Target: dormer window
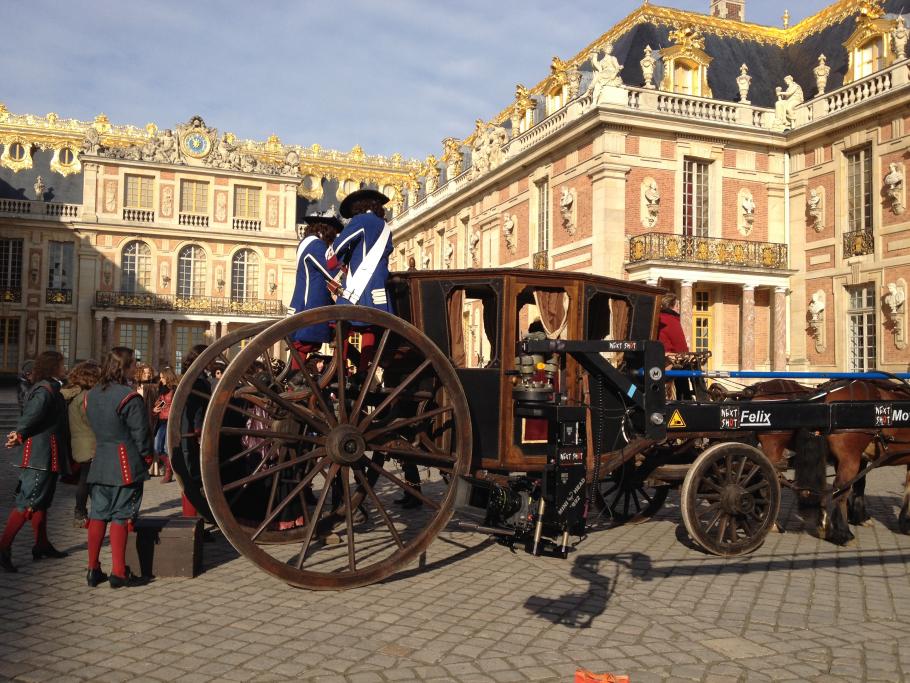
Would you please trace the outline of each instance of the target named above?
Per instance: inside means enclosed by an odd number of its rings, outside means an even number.
[[[694,27],[689,26],[670,31],[670,38],[675,44],[661,50],[661,57],[664,75],[660,84],[660,90],[702,97],[713,97],[707,81],[707,71],[712,58],[704,52],[704,38]]]
[[[876,2],[863,2],[860,7],[860,12],[856,18],[856,29],[843,44],[848,53],[848,67],[844,77],[844,85],[874,74],[891,65],[895,59],[892,44],[891,32],[896,22],[885,17],[883,9]]]
[[[547,93],[546,111],[548,116],[562,108],[566,104],[568,87],[565,85],[555,87]]]

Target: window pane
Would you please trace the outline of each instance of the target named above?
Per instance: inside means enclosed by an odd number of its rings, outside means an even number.
[[[20,289],[22,286],[22,264],[23,240],[19,239],[7,239],[5,240],[0,240],[0,288],[7,288]]]
[[[234,214],[238,217],[253,219],[257,219],[259,215],[260,188],[239,186],[235,188]]]
[[[122,272],[121,285],[122,290],[128,292],[147,291],[151,289],[151,249],[146,243],[139,241],[132,241],[125,246],[121,254],[121,268]]]
[[[48,283],[48,288],[58,288],[67,289],[72,287],[72,270],[74,247],[73,243],[69,242],[55,242],[53,241],[49,243],[49,253],[48,266],[49,270]]]
[[[178,259],[178,275],[177,294],[181,296],[202,296],[205,292],[206,268],[206,258],[204,250],[196,245],[188,245],[180,251]]]
[[[208,183],[199,181],[183,180],[181,183],[181,212],[201,214],[207,213]]]
[[[19,354],[20,322],[19,317],[11,318],[0,318],[0,369],[9,372],[18,371]]]
[[[232,261],[231,288],[231,297],[236,299],[258,298],[259,294],[258,288],[259,276],[259,256],[247,248],[236,253]]]

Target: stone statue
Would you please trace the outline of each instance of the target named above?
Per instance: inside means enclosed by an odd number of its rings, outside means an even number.
[[[787,88],[776,87],[775,92],[778,98],[775,104],[775,122],[784,128],[791,128],[795,120],[795,107],[804,102],[804,95],[801,86],[797,84],[791,75],[786,75],[784,81]]]
[[[516,84],[515,101],[512,107],[510,118],[512,126],[512,137],[516,137],[521,132],[521,125],[524,121],[528,112],[535,110],[537,106],[537,102],[530,94],[529,90],[521,84]]]
[[[503,148],[508,141],[508,134],[503,127],[492,124],[485,124],[480,118],[475,123],[475,131],[472,146],[472,179],[499,166],[504,159]]]
[[[444,264],[445,268],[451,268],[453,265],[454,248],[450,240],[446,240],[445,245],[446,243],[444,254]]]
[[[407,185],[407,200],[409,208],[413,207],[419,200],[420,181],[419,180],[416,171],[410,171],[409,178]]]
[[[462,172],[463,154],[460,149],[462,143],[454,137],[447,137],[442,142],[444,151],[442,159],[446,166],[446,181],[452,180]]]
[[[35,192],[36,200],[39,201],[44,201],[44,197],[46,189],[46,187],[43,181],[42,176],[38,175],[33,187]]]
[[[561,192],[559,207],[563,226],[567,231],[571,235],[575,234],[576,228],[573,219],[573,213],[574,197],[572,192],[567,186],[563,186]]]
[[[424,251],[422,259],[422,265],[424,269],[429,269],[431,265],[431,257],[429,251]]]
[[[83,154],[90,155],[97,155],[101,146],[101,142],[100,135],[94,127],[90,126],[86,129],[85,138],[82,147]]]
[[[906,48],[908,40],[908,30],[905,24],[902,14],[894,21],[894,27],[891,32],[891,36],[893,41],[896,60],[901,60],[906,58]]]
[[[825,293],[821,289],[812,294],[808,309],[812,322],[819,322],[821,319],[821,315],[825,309]]]
[[[504,215],[502,230],[505,240],[508,251],[514,254],[516,249],[516,245],[514,232],[515,228],[515,217],[509,214]]]
[[[434,155],[430,155],[426,157],[424,169],[425,181],[425,191],[428,196],[439,187],[440,172],[438,168],[438,161]]]
[[[240,168],[242,160],[242,156],[231,135],[226,132],[219,141],[213,153],[209,158],[210,163],[213,167],[227,169],[236,169]]]
[[[813,226],[816,232],[820,232],[824,229],[823,222],[823,216],[821,203],[822,197],[817,189],[811,189],[807,201],[807,212],[809,216],[813,221]]]
[[[884,298],[884,302],[889,308],[891,313],[895,314],[901,312],[906,298],[906,294],[903,288],[893,281],[887,285],[888,293]]]
[[[743,196],[741,206],[744,216],[754,216],[756,206],[752,194],[747,191]]]
[[[656,224],[659,214],[661,196],[655,179],[648,179],[645,185],[643,194],[645,202],[645,213],[646,211],[645,221],[648,227],[652,227]]]
[[[294,150],[290,150],[286,155],[280,171],[280,175],[297,177],[299,174],[299,168],[300,158],[298,153]]]
[[[751,83],[752,77],[748,73],[748,68],[745,63],[741,65],[740,74],[736,79],[737,86],[739,91],[740,99],[739,101],[744,104],[750,104],[750,100],[748,98],[748,93]]]
[[[818,65],[813,70],[816,79],[817,89],[817,95],[824,95],[827,83],[827,82],[831,69],[826,63],[826,58],[824,54],[819,55]]]
[[[741,196],[741,207],[742,224],[740,232],[746,235],[751,233],[755,218],[755,211],[756,207],[752,193],[747,190],[743,190]]]
[[[904,210],[903,201],[903,189],[904,179],[902,169],[898,163],[893,162],[889,164],[889,172],[885,175],[884,179],[886,194],[891,203],[892,211],[897,215],[902,214]]]
[[[653,51],[649,44],[644,47],[644,57],[640,62],[642,72],[645,82],[643,87],[647,89],[654,89],[655,86],[652,81],[657,61],[653,56]]]
[[[604,55],[601,59],[599,55],[600,51],[596,49],[589,54],[593,71],[593,78],[589,91],[592,95],[592,106],[598,106],[604,87],[621,87],[623,84],[619,74],[622,68],[617,59],[612,53],[613,43],[607,43],[604,47]]]
[[[472,259],[472,263],[476,265],[479,259],[479,247],[481,239],[480,231],[475,230],[471,235],[469,243],[469,248]]]

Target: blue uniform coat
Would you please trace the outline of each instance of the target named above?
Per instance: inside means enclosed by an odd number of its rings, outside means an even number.
[[[327,285],[327,279],[331,279],[325,256],[325,242],[313,235],[303,238],[297,250],[297,267],[295,288],[288,311],[289,315],[316,308],[333,304]],[[297,330],[290,336],[293,341],[321,344],[330,341],[331,333],[328,323],[308,326]]]
[[[393,250],[390,230],[386,229],[385,221],[371,212],[353,216],[326,253],[326,257],[329,267],[335,267],[337,262],[347,263],[349,268],[345,279],[344,292],[337,300],[337,304],[356,304],[368,306],[392,313],[386,290],[386,283],[389,275],[388,259]]]

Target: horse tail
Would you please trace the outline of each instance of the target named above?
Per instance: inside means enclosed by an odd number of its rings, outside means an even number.
[[[794,464],[795,474],[795,483],[798,488],[811,490],[813,493],[800,493],[799,500],[801,505],[810,504],[818,504],[820,500],[819,494],[815,492],[824,490],[826,483],[826,469],[828,454],[827,438],[802,427],[797,432],[794,442],[795,450]]]

